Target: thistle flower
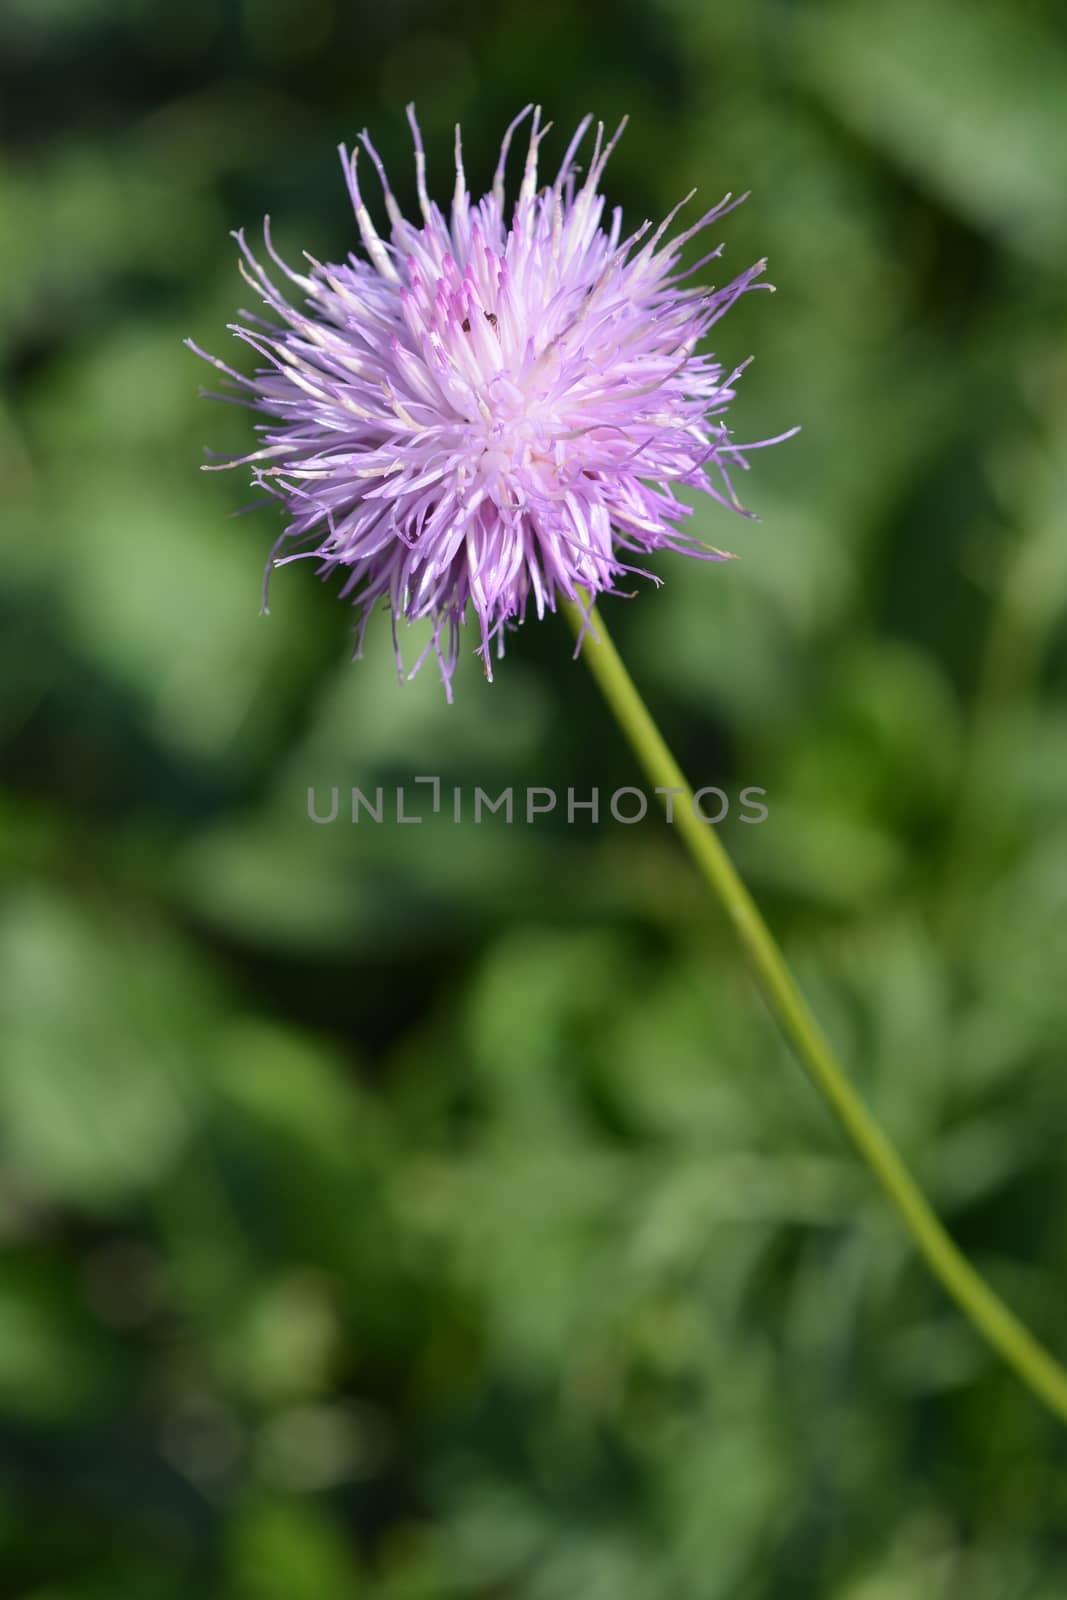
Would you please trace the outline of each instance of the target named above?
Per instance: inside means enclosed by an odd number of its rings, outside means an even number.
[[[187,342],[224,374],[237,398],[265,416],[260,448],[223,466],[250,465],[256,485],[281,501],[288,522],[268,561],[263,604],[271,568],[311,556],[324,577],[342,570],[341,594],[358,606],[357,657],[369,615],[380,598],[389,602],[399,671],[398,618],[431,620],[431,639],[409,676],[433,649],[450,699],[461,625],[473,610],[487,677],[493,645],[502,656],[506,629],[523,619],[531,596],[538,617],[565,600],[615,592],[623,574],[659,579],[625,558],[665,549],[712,559],[727,559],[684,531],[692,509],[675,496],[678,485],[694,487],[741,512],[729,474],[757,445],[735,444],[723,419],[744,363],[730,373],[696,346],[740,296],[760,284],[761,261],[719,290],[691,287],[685,280],[722,251],[719,245],[686,271],[678,270],[682,246],[741,202],[729,196],[668,241],[668,231],[693,190],[652,233],[649,221],[625,238],[618,206],[606,224],[598,185],[626,120],[607,144],[599,124],[584,182],[575,161],[592,119],[583,119],[550,186],[538,189],[538,154],[548,128],[529,105],[507,128],[491,192],[474,205],[466,188],[459,127],[455,139],[455,190],[448,218],[427,194],[423,143],[410,106],[421,223],[403,218],[367,132],[359,140],[380,181],[391,231],[387,240],[375,230],[356,175],[359,148],[339,152],[366,257],[294,272],[277,254],[264,220],[265,251],[292,288],[280,290],[238,231],[242,274],[270,311],[269,319],[247,312],[231,328],[264,362],[250,378]],[[507,220],[504,180],[510,141],[532,109],[531,131],[516,204]]]

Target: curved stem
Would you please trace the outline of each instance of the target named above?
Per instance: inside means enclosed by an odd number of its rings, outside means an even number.
[[[914,1178],[838,1064],[757,907],[713,829],[697,818],[690,788],[626,670],[595,607],[586,616],[574,602],[562,602],[567,621],[582,643],[582,654],[647,777],[659,788],[676,791],[672,819],[705,881],[726,912],[753,967],[762,993],[777,1023],[852,1144],[890,1200],[932,1272],[972,1324],[1035,1395],[1067,1424],[1067,1372],[970,1265],[933,1211]]]

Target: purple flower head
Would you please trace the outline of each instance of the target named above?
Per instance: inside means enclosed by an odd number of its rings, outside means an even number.
[[[278,257],[264,223],[265,249],[289,285],[279,288],[238,233],[242,274],[269,310],[230,327],[263,361],[250,378],[191,345],[224,374],[244,402],[265,416],[258,450],[222,465],[252,465],[255,484],[282,501],[287,521],[267,568],[313,556],[323,576],[342,570],[341,594],[358,606],[357,656],[370,610],[383,597],[396,620],[430,619],[433,635],[412,671],[434,650],[450,697],[461,623],[474,611],[487,676],[494,642],[502,656],[506,627],[522,620],[531,597],[539,619],[562,596],[585,607],[583,594],[615,593],[624,573],[659,579],[625,559],[664,548],[709,559],[727,559],[684,531],[691,509],[675,496],[676,485],[696,487],[740,512],[729,474],[755,446],[734,444],[724,420],[742,366],[729,373],[698,342],[765,269],[762,261],[719,290],[686,282],[721,246],[684,272],[678,264],[684,244],[739,203],[728,197],[670,240],[667,231],[689,196],[653,231],[648,221],[624,239],[618,206],[606,221],[598,185],[622,127],[606,145],[599,125],[585,176],[575,161],[592,119],[583,119],[550,186],[538,188],[538,150],[548,130],[535,107],[518,197],[508,216],[503,185],[509,145],[529,106],[506,132],[491,192],[474,205],[467,191],[457,127],[455,192],[447,218],[426,193],[424,145],[411,107],[421,222],[403,218],[380,159],[365,131],[359,139],[381,182],[391,232],[378,235],[359,187],[356,150],[340,154],[366,257],[295,272]]]

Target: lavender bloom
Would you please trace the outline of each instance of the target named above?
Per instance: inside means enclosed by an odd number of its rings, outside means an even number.
[[[391,609],[398,667],[397,618],[432,620],[432,637],[410,675],[434,649],[448,695],[468,606],[478,619],[485,672],[491,678],[491,645],[503,655],[505,628],[523,619],[531,595],[539,619],[562,596],[584,605],[580,591],[614,594],[624,573],[660,579],[623,559],[664,548],[709,559],[727,559],[683,530],[691,509],[675,498],[674,485],[692,485],[741,512],[729,475],[757,445],[735,445],[723,420],[745,362],[727,375],[711,354],[695,354],[700,339],[763,273],[763,261],[716,291],[684,284],[721,246],[686,271],[677,270],[682,245],[741,202],[728,197],[668,242],[665,234],[690,193],[650,235],[648,221],[624,239],[619,207],[604,227],[599,181],[624,124],[606,146],[599,125],[588,171],[580,184],[575,159],[592,118],[582,120],[551,186],[537,190],[538,149],[548,130],[535,107],[518,200],[507,222],[503,176],[512,135],[531,110],[528,106],[505,133],[492,191],[473,205],[466,188],[458,127],[455,190],[448,219],[426,194],[424,145],[411,107],[421,224],[403,218],[367,133],[359,138],[380,179],[391,230],[388,240],[378,236],[359,188],[356,150],[340,154],[366,257],[295,273],[277,255],[264,222],[265,250],[304,300],[292,305],[237,232],[242,272],[274,320],[244,312],[232,329],[265,363],[249,378],[189,343],[227,377],[242,401],[264,415],[261,448],[224,466],[252,465],[255,484],[282,501],[288,521],[267,568],[311,556],[324,576],[343,569],[342,594],[358,606],[357,657],[369,613],[382,597]]]

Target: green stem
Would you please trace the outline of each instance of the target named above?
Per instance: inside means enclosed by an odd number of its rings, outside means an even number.
[[[674,791],[672,817],[706,883],[725,910],[752,965],[769,1008],[823,1098],[896,1209],[933,1274],[979,1332],[1033,1392],[1067,1424],[1067,1373],[967,1261],[935,1214],[907,1167],[839,1066],[756,905],[711,826],[697,819],[691,789],[627,672],[595,607],[588,612],[591,628],[577,605],[564,601],[563,610],[576,637],[585,632],[582,654],[652,786]]]

